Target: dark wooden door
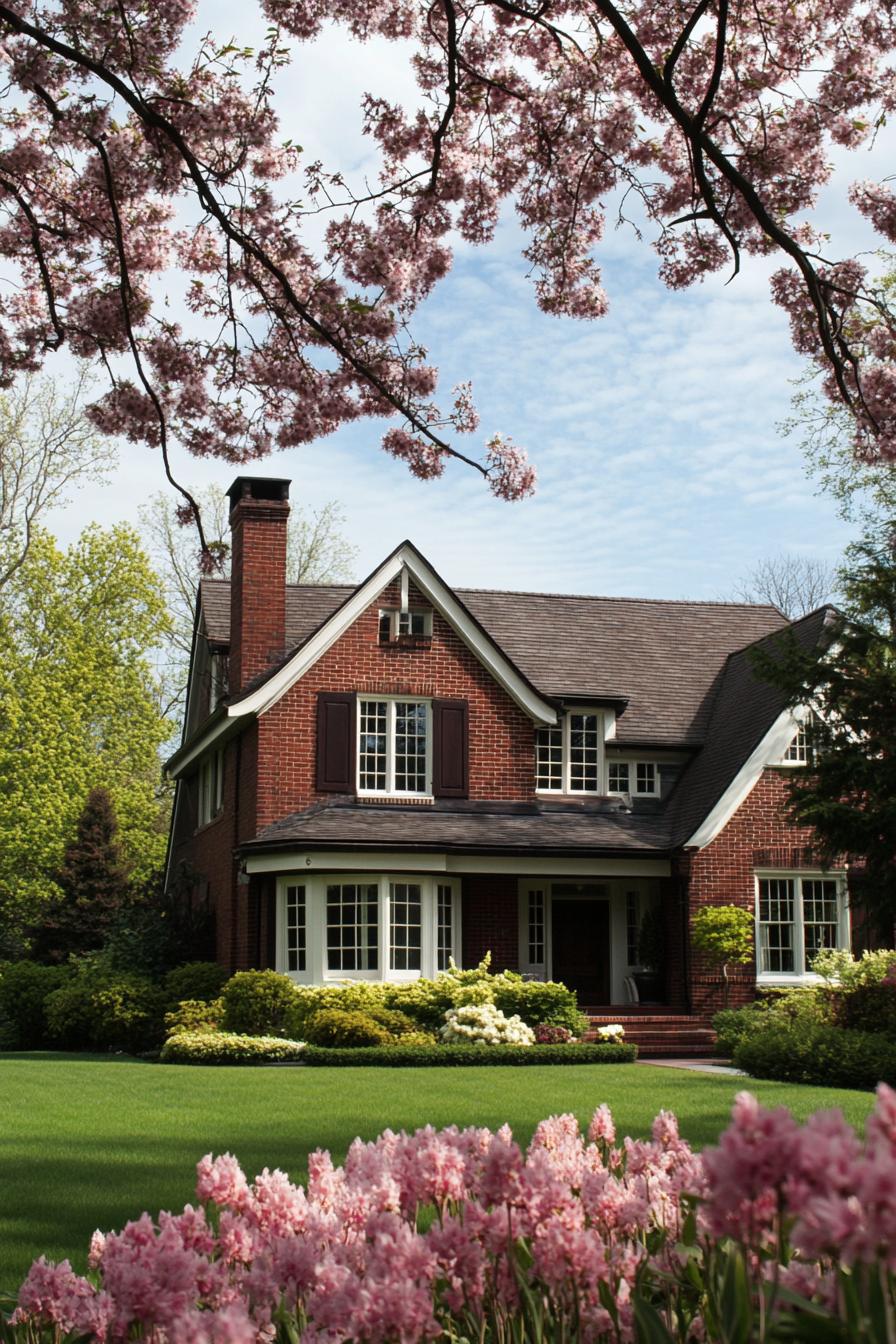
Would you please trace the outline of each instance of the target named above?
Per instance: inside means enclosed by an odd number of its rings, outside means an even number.
[[[601,1005],[610,1003],[609,902],[601,900],[565,900],[554,897],[552,904],[552,977],[577,993],[580,1004]]]

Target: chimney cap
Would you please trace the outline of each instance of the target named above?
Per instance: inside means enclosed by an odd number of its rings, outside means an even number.
[[[290,479],[250,476],[237,476],[226,493],[230,500],[231,510],[235,508],[239,501],[244,498],[267,501],[289,501]]]

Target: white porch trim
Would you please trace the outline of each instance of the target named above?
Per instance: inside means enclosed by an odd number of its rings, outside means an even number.
[[[672,873],[669,859],[544,858],[459,854],[445,852],[400,854],[393,851],[317,851],[298,849],[252,854],[245,859],[245,870],[250,874],[273,873],[306,873],[320,871],[380,872],[513,875],[535,877],[542,876],[559,878],[578,876],[599,878],[616,877],[667,877]]]

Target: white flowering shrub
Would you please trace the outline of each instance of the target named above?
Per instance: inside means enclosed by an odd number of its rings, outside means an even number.
[[[599,1027],[597,1033],[598,1037],[603,1041],[621,1042],[624,1037],[624,1026],[620,1023],[612,1023]]]
[[[533,1045],[535,1038],[534,1031],[517,1015],[508,1017],[492,1003],[466,1004],[445,1013],[445,1022],[439,1033],[442,1042],[450,1044],[481,1044],[488,1045],[505,1044],[523,1046]]]

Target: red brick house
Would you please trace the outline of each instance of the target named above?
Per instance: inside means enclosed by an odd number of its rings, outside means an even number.
[[[782,815],[786,773],[805,761],[799,722],[752,670],[749,648],[788,625],[775,607],[452,589],[410,542],[401,543],[359,586],[293,586],[284,582],[289,482],[240,476],[231,488],[232,580],[204,580],[200,586],[184,740],[168,766],[177,783],[168,874],[187,871],[216,912],[218,959],[233,968],[273,966],[301,981],[415,978],[456,962],[472,966],[490,949],[494,966],[570,983],[584,1004],[617,1010],[632,1002],[640,926],[647,911],[659,911],[664,943],[662,996],[670,1012],[706,1011],[709,979],[690,950],[689,920],[701,904],[737,902],[756,914],[758,962],[741,976],[742,993],[759,984],[796,984],[808,977],[815,948],[850,943],[845,873],[822,871],[812,855],[810,833],[789,828]],[[823,608],[792,626],[798,639],[817,642],[829,615]]]

